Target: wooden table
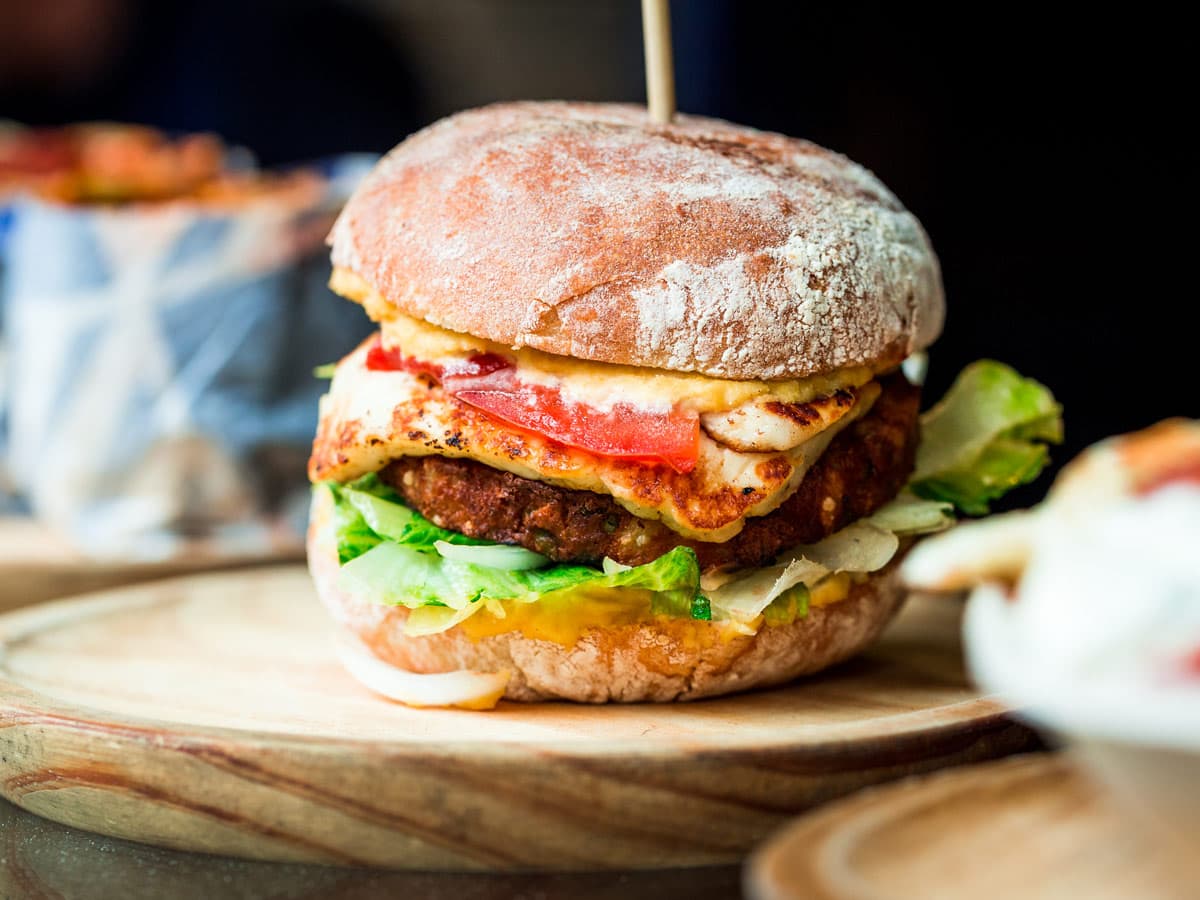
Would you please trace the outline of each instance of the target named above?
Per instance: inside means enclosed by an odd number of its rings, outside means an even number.
[[[634,872],[541,875],[417,873],[267,863],[167,850],[91,834],[41,819],[0,799],[0,896],[8,900],[85,897],[89,900],[198,900],[272,897],[290,900],[373,900],[377,898],[484,900],[518,898],[554,900],[664,900],[681,896],[698,900],[728,900],[739,897],[740,870],[738,866]]]

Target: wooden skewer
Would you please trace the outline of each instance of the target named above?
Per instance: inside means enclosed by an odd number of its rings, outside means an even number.
[[[643,29],[648,105],[651,118],[660,123],[670,123],[675,112],[675,93],[670,28],[669,0],[642,0]]]

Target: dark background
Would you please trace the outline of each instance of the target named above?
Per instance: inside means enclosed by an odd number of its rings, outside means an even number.
[[[1193,387],[1195,293],[1185,275],[1195,264],[1192,146],[1182,137],[1196,111],[1186,27],[1165,13],[1130,7],[1115,16],[1049,13],[1046,6],[962,6],[957,13],[746,0],[685,0],[672,4],[679,107],[808,138],[843,152],[874,170],[923,221],[941,257],[949,304],[947,329],[934,350],[927,397],[937,397],[962,365],[981,356],[999,358],[1051,386],[1066,407],[1067,443],[1055,456],[1060,463],[1096,439],[1171,415],[1200,415]],[[644,100],[638,0],[394,0],[240,0],[38,0],[0,0],[0,116],[35,124],[101,119],[141,121],[169,129],[210,129],[251,148],[269,165],[351,150],[386,150],[412,130],[457,108],[514,97]],[[1031,501],[1044,486],[1017,497]]]

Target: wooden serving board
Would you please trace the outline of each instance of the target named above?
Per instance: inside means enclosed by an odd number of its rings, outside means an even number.
[[[0,616],[0,791],[13,802],[47,818],[104,834],[172,847],[252,858],[436,869],[624,869],[729,863],[795,813],[868,784],[1026,749],[1037,739],[966,685],[958,642],[959,603],[919,599],[911,604],[873,650],[857,661],[787,688],[688,704],[613,706],[502,703],[495,711],[415,710],[375,697],[352,680],[333,658],[328,622],[301,567],[282,567],[178,578],[40,606]]]
[[[245,554],[234,557],[207,552],[193,552],[181,557],[158,561],[100,560],[89,557],[72,548],[66,539],[28,517],[0,517],[0,612],[59,597],[212,569],[291,561],[302,557],[302,550],[280,548],[255,555]]]
[[[1188,872],[1169,848],[1141,831],[1099,787],[1074,768],[1066,755],[1036,754],[940,773],[862,793],[805,816],[773,838],[749,860],[745,887],[753,900],[883,900],[917,897],[1011,900],[1015,898],[1088,898],[1092,900],[1148,900],[1196,897],[1196,872]]]

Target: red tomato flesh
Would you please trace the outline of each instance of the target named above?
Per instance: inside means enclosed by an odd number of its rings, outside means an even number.
[[[699,414],[674,408],[662,412],[642,410],[629,403],[618,403],[605,410],[565,400],[557,387],[519,381],[513,361],[492,353],[479,354],[445,365],[416,360],[377,342],[367,352],[366,367],[371,370],[402,370],[434,377],[450,395],[510,424],[529,430],[566,445],[609,457],[664,464],[683,474],[695,468],[699,446]]]

